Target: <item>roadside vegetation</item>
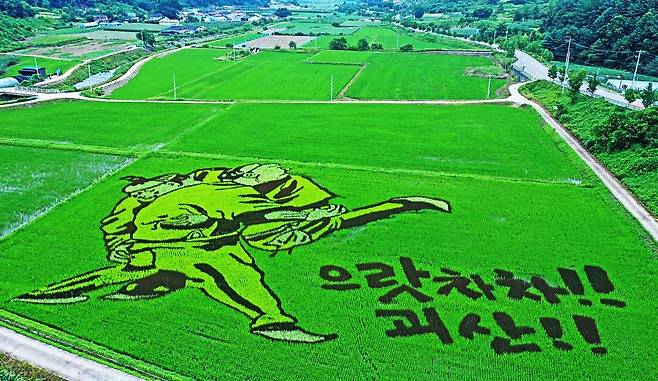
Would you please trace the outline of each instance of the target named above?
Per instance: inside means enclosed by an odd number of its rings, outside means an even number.
[[[64,380],[30,364],[16,360],[2,354],[0,354],[0,381],[64,381]]]
[[[522,89],[523,94],[538,101],[566,127],[616,176],[647,206],[654,216],[658,216],[658,108],[654,107],[640,111],[629,110],[609,103],[603,100],[597,99],[578,94],[575,103],[568,92],[562,94],[560,86],[544,81],[526,84]]]

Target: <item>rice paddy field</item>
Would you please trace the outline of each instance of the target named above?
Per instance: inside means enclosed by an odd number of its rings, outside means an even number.
[[[366,39],[370,44],[375,43],[382,44],[383,48],[387,50],[397,50],[398,48],[407,44],[411,44],[415,50],[479,50],[477,46],[447,37],[416,33],[412,34],[404,31],[399,31],[383,26],[367,26],[360,28],[355,32],[346,37],[349,46],[356,46],[360,39]],[[324,48],[328,48],[329,42],[336,36],[322,36],[317,39],[317,46]],[[304,46],[313,48],[315,45],[315,41]]]
[[[0,325],[147,380],[565,380],[645,380],[658,373],[655,314],[658,246],[560,137],[531,108],[503,103],[432,104],[413,100],[486,99],[488,79],[465,75],[475,67],[484,73],[497,67],[490,57],[394,52],[397,36],[391,29],[361,25],[349,38],[352,45],[362,37],[384,44],[386,52],[313,50],[265,51],[235,59],[233,49],[188,48],[148,61],[135,77],[109,94],[109,99],[57,101],[0,109]],[[455,41],[400,34],[400,44],[412,43],[415,49],[459,49]],[[212,42],[216,48],[261,37],[252,32]],[[507,81],[492,79],[490,97],[496,97]]]
[[[176,79],[176,99],[225,100],[327,100],[341,96],[357,99],[392,100],[458,99],[483,99],[487,97],[488,79],[465,75],[466,69],[473,67],[496,67],[490,58],[416,53],[392,53],[337,51],[322,50],[317,53],[266,51],[235,60],[231,59],[232,50],[206,49],[186,49],[148,62],[128,84],[113,91],[110,97],[116,99],[141,99],[174,100],[174,75]],[[505,85],[506,80],[492,79],[489,97],[496,98],[496,90]]]
[[[260,38],[266,36],[266,34],[254,32],[249,32],[235,36],[231,36],[223,38],[213,41],[209,42],[207,45],[211,47],[225,47],[233,45],[239,45],[251,40]]]
[[[305,62],[313,53],[262,52],[235,61],[227,60],[225,56],[230,55],[232,50],[204,49],[187,49],[149,62],[140,70],[139,75],[124,86],[114,91],[110,97],[117,99],[173,99],[173,76],[176,75],[177,99],[236,100],[266,100],[279,99],[302,100],[329,100],[331,96],[331,82],[333,77],[333,97],[337,96],[340,91],[360,69],[356,66],[323,64],[312,65]]]
[[[11,223],[6,210],[33,213],[45,204],[53,208],[0,240],[0,323],[146,379],[203,380],[264,379],[272,380],[471,379],[476,380],[543,379],[639,380],[656,373],[655,298],[658,247],[533,110],[505,105],[309,104],[247,103],[228,105],[154,104],[71,101],[0,110],[1,190],[12,192],[9,207],[2,205],[4,227]],[[344,210],[332,217],[305,217],[312,225],[266,222],[241,229],[239,241],[216,240],[200,247],[206,227],[225,235],[242,214],[215,214],[214,200],[222,200],[220,211],[257,209],[254,200],[269,196],[280,205],[314,209],[316,195]],[[136,229],[130,245],[146,245],[150,249],[122,258],[113,248],[115,226]],[[140,201],[154,181],[164,187],[189,184],[128,209],[128,193]],[[249,230],[274,223],[276,238],[264,244]],[[247,173],[285,173],[279,182],[257,185]],[[166,199],[177,200],[174,209],[188,213],[170,220]],[[145,241],[183,230],[185,241],[162,237],[158,244]],[[208,213],[222,228],[207,225],[198,213]],[[260,326],[262,317],[287,323]],[[137,263],[144,254],[153,255],[152,264]],[[280,55],[277,64],[290,63],[288,55]],[[434,209],[428,207],[419,200],[435,200]],[[322,340],[299,342],[310,334]],[[83,273],[77,281],[54,285]],[[281,218],[294,218],[295,207]]]
[[[357,31],[359,27],[343,27],[342,25],[337,27],[329,23],[325,23],[310,21],[292,21],[275,26],[278,28],[285,28],[284,30],[278,31],[279,34],[290,35],[300,34],[307,35],[349,35]]]

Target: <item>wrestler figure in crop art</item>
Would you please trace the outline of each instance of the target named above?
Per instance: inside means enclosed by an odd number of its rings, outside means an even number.
[[[284,311],[276,294],[266,283],[264,275],[248,251],[249,247],[270,251],[274,254],[313,242],[337,230],[359,226],[403,212],[430,210],[450,212],[450,205],[442,200],[423,197],[400,197],[370,206],[349,211],[343,206],[329,203],[335,195],[307,178],[290,174],[278,165],[253,164],[232,169],[224,168],[201,169],[188,174],[169,174],[153,178],[129,177],[131,183],[123,189],[127,195],[101,224],[109,260],[115,265],[87,273],[20,296],[13,300],[34,303],[72,303],[88,300],[88,292],[111,286],[121,287],[102,298],[117,300],[133,300],[159,297],[186,287],[198,288],[209,297],[242,313],[251,319],[251,332],[275,340],[309,343],[331,340],[335,335],[314,334],[300,328],[295,319]]]

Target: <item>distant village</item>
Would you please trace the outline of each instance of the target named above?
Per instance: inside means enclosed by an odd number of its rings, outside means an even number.
[[[275,19],[279,18],[273,13],[275,9],[281,8],[285,8],[292,11],[306,9],[297,5],[286,3],[271,2],[271,6],[257,9],[259,10],[246,10],[233,6],[218,6],[207,8],[195,8],[183,9],[178,15],[178,19],[173,19],[165,16],[159,13],[154,13],[141,17],[134,13],[127,13],[122,20],[114,20],[110,16],[103,14],[94,14],[90,21],[80,23],[78,27],[84,29],[100,27],[115,27],[130,23],[142,23],[156,24],[168,27],[160,31],[161,35],[191,34],[206,30],[204,26],[183,25],[188,23],[246,22],[256,23],[267,18],[271,18]]]

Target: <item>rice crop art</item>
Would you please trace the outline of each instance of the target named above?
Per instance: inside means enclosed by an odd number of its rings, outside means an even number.
[[[252,164],[233,168],[218,168],[202,169],[186,174],[168,174],[152,178],[126,177],[130,184],[123,189],[126,195],[101,223],[106,248],[112,265],[80,275],[16,297],[15,301],[49,304],[68,304],[86,301],[88,292],[122,284],[120,289],[101,297],[110,300],[133,300],[157,298],[184,288],[198,288],[208,297],[240,312],[251,320],[251,333],[271,339],[290,342],[315,343],[334,339],[338,335],[312,333],[299,327],[295,318],[283,311],[279,298],[265,281],[265,274],[258,268],[249,252],[250,247],[276,253],[312,243],[338,230],[357,227],[404,212],[431,210],[450,213],[450,204],[443,200],[421,196],[399,197],[349,211],[345,206],[329,203],[335,195],[306,177],[290,174],[277,164]]]

